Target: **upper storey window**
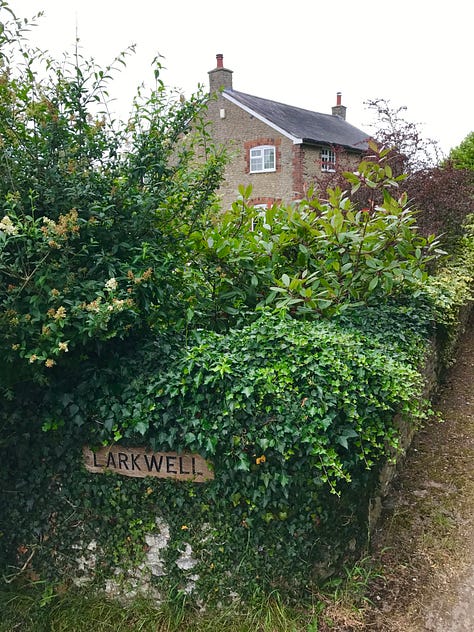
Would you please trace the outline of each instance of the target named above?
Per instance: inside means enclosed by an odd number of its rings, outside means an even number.
[[[276,171],[276,153],[275,146],[264,145],[250,149],[250,173],[269,172]]]
[[[336,155],[334,150],[328,149],[321,149],[321,170],[325,172],[334,172],[336,169]]]

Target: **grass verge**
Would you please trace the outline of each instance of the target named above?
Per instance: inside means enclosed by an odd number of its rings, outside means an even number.
[[[0,592],[0,632],[82,632],[88,630],[99,632],[113,631],[168,632],[281,632],[325,632],[331,630],[361,630],[368,583],[380,575],[370,566],[369,559],[365,558],[350,568],[345,569],[343,576],[331,579],[321,591],[315,592],[311,601],[293,606],[286,605],[277,593],[266,595],[256,595],[250,604],[242,604],[235,601],[215,607],[198,609],[189,603],[184,593],[176,592],[161,604],[142,598],[137,598],[125,604],[85,589],[72,589],[66,590],[39,582],[10,587]]]

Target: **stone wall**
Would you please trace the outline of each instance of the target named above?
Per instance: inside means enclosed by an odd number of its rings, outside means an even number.
[[[460,341],[468,323],[474,312],[474,303],[470,302],[462,307],[459,313],[459,323],[448,344],[453,348],[446,348],[446,343],[439,334],[434,336],[428,346],[422,371],[425,386],[423,396],[431,400],[436,397],[436,392],[443,378],[447,361],[452,363],[456,348]],[[396,460],[387,460],[380,469],[376,491],[369,503],[369,531],[373,530],[380,519],[383,499],[389,495],[391,485],[404,463],[406,452],[410,446],[417,429],[414,425],[397,417],[396,422],[400,432],[402,453],[397,456]]]

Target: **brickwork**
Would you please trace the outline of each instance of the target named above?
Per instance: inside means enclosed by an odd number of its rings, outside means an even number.
[[[294,200],[298,200],[304,197],[305,189],[305,175],[304,171],[305,151],[301,144],[293,145],[293,189],[291,199]]]
[[[276,204],[281,202],[281,199],[274,198],[268,197],[253,197],[249,199],[249,204],[253,206],[258,206],[263,205],[267,207],[268,208]]]
[[[224,176],[225,180],[219,192],[223,209],[229,208],[238,197],[239,186],[252,186],[252,200],[279,200],[286,204],[303,198],[309,188],[323,181],[328,174],[321,169],[321,147],[295,142],[224,96],[220,90],[232,91],[232,71],[224,67],[223,54],[216,54],[216,67],[209,72],[209,86],[212,97],[208,104],[208,119],[211,124],[210,132],[217,147],[222,146],[227,150],[229,159]],[[275,171],[250,173],[250,150],[259,146],[275,146]],[[359,156],[356,152],[350,153],[337,150],[337,159],[346,161],[344,168],[351,169],[357,165]],[[345,108],[341,103],[341,96],[338,92],[337,105],[333,110],[333,114],[345,119]]]
[[[252,199],[262,199],[281,200],[284,204],[302,198],[310,187],[318,184],[326,174],[321,169],[321,147],[293,143],[293,141],[224,97],[220,94],[217,99],[209,101],[208,118],[211,123],[210,132],[216,144],[225,147],[229,154],[230,160],[226,168],[225,181],[219,192],[224,209],[229,208],[239,195],[238,190],[240,185],[247,186],[252,184]],[[276,168],[275,172],[250,173],[250,149],[262,145],[276,146]],[[356,167],[360,158],[357,153],[336,149],[338,166],[350,170]]]
[[[240,185],[247,186],[252,184],[252,198],[262,198],[281,199],[287,201],[293,199],[293,142],[241,108],[219,95],[218,100],[213,100],[209,103],[208,116],[212,126],[210,131],[215,143],[226,148],[231,158],[226,168],[224,184],[219,192],[224,208],[228,208],[238,198],[238,189]],[[276,172],[250,173],[249,156],[250,149],[260,145],[274,145],[276,149]]]
[[[306,147],[304,154],[303,172],[304,176],[304,180],[306,187],[322,182],[327,181],[327,176],[329,172],[322,171],[321,164],[321,148],[317,147]],[[347,151],[341,148],[335,147],[336,159],[336,165],[338,172],[345,171],[351,171],[357,168],[357,166],[361,159],[359,154]]]

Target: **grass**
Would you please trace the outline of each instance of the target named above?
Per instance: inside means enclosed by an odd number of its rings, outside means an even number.
[[[291,610],[283,605],[278,598],[271,597],[252,608],[239,609],[236,605],[201,613],[186,604],[184,599],[172,601],[159,606],[145,599],[138,599],[126,605],[105,598],[72,591],[60,597],[56,595],[46,603],[42,602],[41,596],[27,591],[0,593],[0,608],[2,612],[1,632],[11,632],[18,630],[25,632],[80,632],[91,630],[98,632],[114,631],[167,632],[215,631],[252,632],[297,632],[305,630],[318,630],[318,626],[310,629],[311,617]]]
[[[368,585],[377,574],[365,559],[350,568],[346,568],[343,577],[331,580],[323,590],[315,591],[312,601],[296,606],[285,605],[277,592],[267,595],[256,594],[250,604],[243,604],[235,600],[219,607],[198,609],[189,603],[185,594],[181,592],[175,592],[161,605],[142,597],[125,604],[85,589],[72,589],[64,591],[51,585],[39,582],[9,588],[0,592],[0,632],[84,632],[90,630],[97,632],[216,632],[319,632],[359,628],[361,623],[360,610],[363,606]]]
[[[0,627],[1,632],[12,632],[16,630],[23,632],[78,632],[92,629],[103,632],[114,630],[118,632],[134,630],[159,632],[172,629],[161,622],[159,612],[153,609],[150,603],[138,601],[126,608],[115,602],[107,601],[100,597],[72,591],[60,596],[54,593],[50,598],[45,599],[44,595],[34,588],[0,593],[0,608],[2,612]]]

